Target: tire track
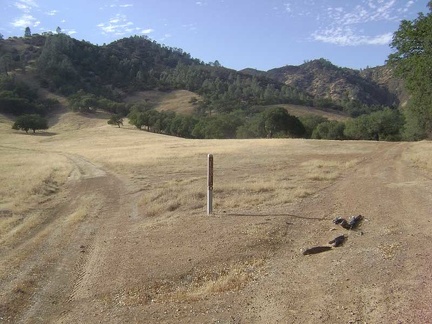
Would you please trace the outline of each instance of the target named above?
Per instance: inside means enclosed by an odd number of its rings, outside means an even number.
[[[86,266],[98,255],[95,245],[99,233],[108,219],[117,217],[121,202],[120,198],[123,194],[124,187],[122,181],[79,155],[57,153],[66,157],[73,167],[69,180],[56,198],[44,203],[39,208],[49,214],[44,222],[38,225],[31,236],[27,236],[25,241],[21,240],[16,248],[8,250],[7,254],[2,256],[2,263],[15,258],[19,255],[29,255],[20,261],[18,268],[0,283],[0,305],[0,317],[7,322],[16,322],[20,323],[56,321],[62,314],[66,314],[74,307],[73,303],[85,277],[88,275]],[[27,282],[31,282],[32,286],[22,286]]]

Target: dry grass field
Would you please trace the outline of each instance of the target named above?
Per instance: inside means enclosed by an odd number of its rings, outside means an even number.
[[[126,124],[121,128],[108,126],[104,114],[88,118],[68,112],[53,117],[48,131],[30,135],[12,130],[10,119],[0,116],[0,322],[13,323],[287,323],[424,323],[432,322],[432,252],[429,248],[431,236],[432,184],[431,146],[429,142],[409,143],[353,142],[276,139],[244,140],[190,140],[139,131]],[[214,214],[206,216],[206,160],[208,152],[214,154]],[[304,256],[302,251],[313,246],[329,246],[328,242],[342,233],[348,238],[345,244],[320,254]],[[346,217],[361,214],[365,217],[358,230],[346,230],[331,221],[337,216]]]
[[[312,107],[308,107],[291,104],[279,104],[275,105],[271,105],[267,107],[282,107],[286,109],[290,115],[299,117],[312,114],[313,115],[318,115],[326,118],[330,120],[345,121],[351,118],[347,115],[333,110],[327,109],[329,110],[323,110]]]
[[[144,101],[159,111],[173,111],[177,113],[184,114],[192,114],[194,110],[194,106],[189,102],[194,97],[200,100],[200,96],[192,92],[185,90],[177,90],[164,92],[160,91],[150,90],[148,91],[144,91],[138,92],[126,98],[126,101],[130,103],[142,102]]]

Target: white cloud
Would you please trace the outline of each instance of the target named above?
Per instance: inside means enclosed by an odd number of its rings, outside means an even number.
[[[58,10],[52,10],[46,13],[47,15],[52,16],[56,15],[58,12]]]
[[[407,2],[406,7],[408,7],[408,8],[412,6],[414,3],[414,2],[415,1],[411,0]]]
[[[281,6],[273,6],[273,10],[277,11],[284,14],[287,14],[293,17],[296,16],[301,17],[310,16],[312,11],[318,12],[324,9],[311,0],[301,0],[303,1],[295,0],[288,0],[290,1],[285,0]]]
[[[22,16],[16,19],[11,23],[13,25],[12,26],[21,28],[30,27],[35,27],[39,25],[41,23],[36,18],[29,14],[23,14]]]
[[[319,20],[322,27],[311,34],[313,40],[321,42],[344,46],[373,45],[388,45],[391,41],[393,31],[376,33],[370,31],[371,24],[379,24],[385,22],[402,20],[401,9],[410,7],[414,2],[411,0],[404,4],[398,4],[396,0],[364,0],[354,7],[349,5],[334,7],[327,7],[322,13]]]
[[[23,3],[17,2],[14,4],[16,8],[25,12],[29,12],[31,9],[31,7]]]
[[[340,24],[346,25],[355,24],[361,24],[374,21],[392,21],[401,18],[397,16],[398,9],[396,4],[396,0],[368,0],[368,1],[358,5],[351,10],[347,10],[342,8],[338,8],[339,16],[334,16],[332,17],[338,19]]]
[[[371,36],[367,35],[363,35],[355,32],[355,30],[348,27],[336,27],[312,33],[312,36],[314,40],[326,43],[342,46],[348,46],[371,45],[386,45],[390,43],[392,39],[393,34],[392,32]]]
[[[119,5],[119,7],[125,8],[129,7],[133,7],[133,4],[125,4],[123,5]]]
[[[20,2],[24,3],[32,7],[38,7],[38,6],[35,0],[20,0]]]
[[[61,29],[61,32],[69,35],[73,35],[77,33],[78,32],[74,29]]]
[[[155,31],[153,30],[155,29],[148,28],[150,29],[145,29],[141,30],[141,33],[144,34],[149,34]]]
[[[19,0],[14,3],[14,6],[18,9],[26,13],[30,13],[31,9],[39,6],[37,4],[35,1],[31,0]]]
[[[411,6],[416,2],[412,0],[411,0],[409,1],[408,1],[406,5],[404,6],[406,7],[400,8],[398,10],[399,13],[404,13],[408,11]]]
[[[126,34],[128,33],[132,33],[137,28],[133,28],[131,27],[135,24],[133,22],[129,21],[128,20],[126,15],[120,14],[116,14],[115,16],[110,19],[109,19],[108,23],[100,23],[96,26],[101,29],[104,34],[113,34],[117,36],[121,36]]]
[[[197,29],[196,25],[195,23],[192,23],[188,24],[184,24],[181,26],[189,31],[196,31]]]

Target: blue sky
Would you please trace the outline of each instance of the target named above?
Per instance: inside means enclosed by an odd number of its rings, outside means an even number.
[[[266,70],[287,65],[299,65],[305,61],[323,57],[342,67],[360,68],[371,67],[384,64],[391,50],[389,46],[393,32],[397,30],[401,19],[415,19],[419,12],[427,12],[427,0],[218,0],[86,0],[63,1],[45,0],[0,0],[0,32],[6,38],[12,36],[23,36],[25,27],[29,26],[33,34],[47,31],[55,31],[58,25],[66,33],[77,39],[101,45],[131,35],[145,35],[159,43],[183,49],[194,57],[207,62],[219,61],[223,66],[239,70],[247,67]]]

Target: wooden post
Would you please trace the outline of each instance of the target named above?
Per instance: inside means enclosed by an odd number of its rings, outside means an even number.
[[[212,214],[213,210],[212,201],[213,197],[213,156],[212,154],[208,154],[208,159],[207,178],[207,215],[208,215]]]

